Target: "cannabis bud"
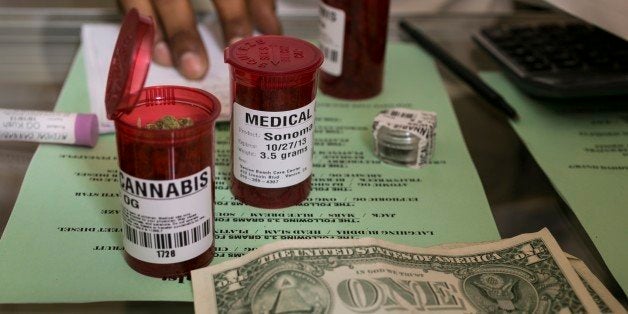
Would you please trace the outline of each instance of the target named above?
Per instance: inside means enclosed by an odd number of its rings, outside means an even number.
[[[163,130],[178,129],[191,126],[193,125],[193,121],[190,117],[186,117],[178,119],[170,115],[167,115],[162,118],[158,120],[153,123],[147,123],[146,126],[147,129]]]

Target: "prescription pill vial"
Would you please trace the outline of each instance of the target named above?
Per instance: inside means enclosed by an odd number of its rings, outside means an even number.
[[[320,35],[319,44],[325,55],[325,60],[321,68],[320,81],[320,88],[323,93],[336,97],[346,99],[364,99],[376,96],[382,91],[384,71],[384,63],[387,35],[388,17],[390,4],[390,0],[322,0],[319,4]]]
[[[153,25],[150,19],[139,16],[136,10],[131,10],[126,16],[121,29],[111,65],[105,101],[109,118],[115,121],[115,125],[119,167],[119,181],[122,203],[122,222],[124,257],[129,266],[138,272],[152,277],[176,277],[188,275],[191,270],[205,266],[214,258],[214,123],[220,112],[220,103],[214,96],[201,90],[178,86],[161,86],[143,87],[148,68],[153,37]]]
[[[298,204],[306,199],[311,189],[311,182],[315,103],[317,71],[323,61],[323,55],[317,47],[305,41],[292,37],[268,35],[243,39],[229,46],[225,51],[225,62],[230,63],[232,107],[231,130],[231,190],[234,196],[245,204],[265,208],[281,208]]]

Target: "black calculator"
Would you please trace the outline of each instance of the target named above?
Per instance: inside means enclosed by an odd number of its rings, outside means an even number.
[[[572,98],[623,95],[628,95],[628,41],[622,39],[601,29],[589,25],[574,23],[553,23],[555,24],[504,26],[499,26],[483,29],[473,36],[474,40],[496,60],[516,85],[526,92],[539,97],[560,98]]]

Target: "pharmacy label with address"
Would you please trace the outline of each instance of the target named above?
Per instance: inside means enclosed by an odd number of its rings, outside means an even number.
[[[312,169],[315,100],[307,105],[294,110],[269,112],[247,108],[237,103],[233,104],[233,117],[232,124],[234,157],[233,162],[233,173],[238,180],[253,186],[267,188],[278,188],[292,186],[305,180],[311,175]]]

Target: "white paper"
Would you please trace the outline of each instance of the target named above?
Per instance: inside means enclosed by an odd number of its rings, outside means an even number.
[[[113,122],[107,119],[104,101],[110,62],[118,35],[119,25],[115,24],[83,24],[81,32],[91,111],[98,115],[100,133],[110,133],[114,131]],[[185,79],[174,68],[161,66],[153,62],[151,64],[145,86],[166,85],[177,85],[198,88],[209,92],[218,98],[221,104],[221,111],[218,121],[226,121],[230,119],[231,108],[229,90],[229,72],[228,67],[223,60],[223,50],[211,33],[204,26],[199,25],[198,29],[209,57],[210,69],[204,79],[197,81]]]

